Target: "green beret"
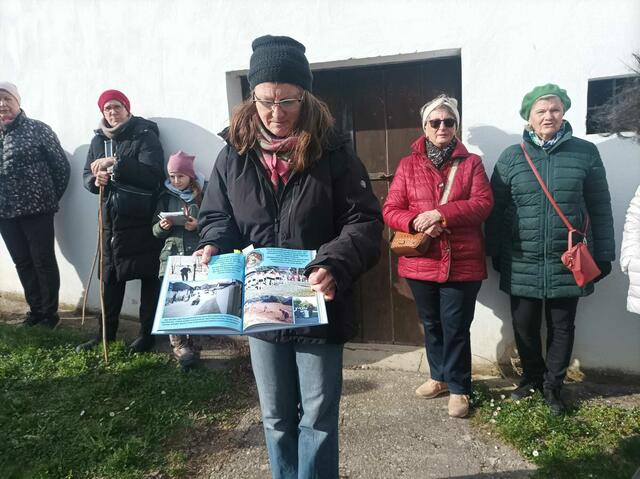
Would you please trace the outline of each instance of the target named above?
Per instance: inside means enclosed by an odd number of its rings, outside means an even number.
[[[558,85],[549,83],[544,85],[538,86],[524,96],[520,111],[520,115],[525,121],[529,121],[530,111],[536,100],[543,96],[552,95],[559,97],[564,106],[565,113],[571,106],[571,101],[566,92],[566,90],[560,88]]]

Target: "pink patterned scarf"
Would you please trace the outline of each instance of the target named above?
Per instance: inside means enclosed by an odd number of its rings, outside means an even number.
[[[280,177],[285,185],[288,181],[291,173],[291,157],[292,151],[297,144],[298,139],[295,135],[284,138],[273,137],[267,130],[260,121],[259,127],[258,146],[256,149],[261,162],[269,174],[270,180],[273,185],[275,190],[277,191]]]

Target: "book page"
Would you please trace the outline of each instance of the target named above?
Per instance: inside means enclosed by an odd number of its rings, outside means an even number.
[[[168,261],[152,332],[156,334],[242,334],[242,292],[244,273],[244,256],[239,253],[231,253],[212,257],[207,267],[200,264],[200,258],[191,256],[171,256]]]
[[[250,332],[311,326],[328,323],[323,296],[313,291],[304,273],[305,268],[315,256],[315,251],[277,248],[258,248],[246,253],[244,312],[243,327],[244,332]]]
[[[186,222],[188,218],[182,211],[178,211],[174,212],[160,212],[158,215],[159,218],[162,219],[166,218],[171,220],[174,226],[183,226]]]

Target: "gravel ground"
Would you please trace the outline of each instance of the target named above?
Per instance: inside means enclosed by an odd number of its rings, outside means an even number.
[[[521,458],[514,450],[495,441],[485,433],[472,428],[468,420],[450,419],[447,413],[447,396],[425,401],[414,396],[414,389],[423,379],[418,373],[367,369],[346,369],[344,373],[344,390],[341,405],[341,433],[340,474],[342,478],[526,478],[534,467]],[[270,478],[268,459],[263,437],[258,405],[254,404],[241,418],[235,430],[220,439],[219,445],[224,444],[225,451],[213,454],[206,459],[207,466],[201,468],[198,477],[203,479]]]

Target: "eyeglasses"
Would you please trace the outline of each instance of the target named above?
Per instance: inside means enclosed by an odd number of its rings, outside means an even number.
[[[113,113],[120,112],[124,107],[121,105],[107,105],[109,106],[105,106],[103,111],[106,112],[115,112]]]
[[[447,118],[443,120],[442,119],[438,119],[428,120],[429,125],[434,129],[438,130],[443,122],[446,128],[451,128],[455,126],[457,121],[453,118]]]
[[[302,102],[303,98],[304,97],[298,98],[285,99],[277,101],[258,99],[254,94],[253,98],[253,102],[258,105],[265,109],[270,109],[268,110],[274,111],[276,106],[280,107],[284,111],[294,111],[298,105]]]

